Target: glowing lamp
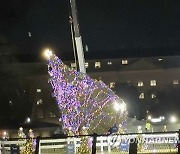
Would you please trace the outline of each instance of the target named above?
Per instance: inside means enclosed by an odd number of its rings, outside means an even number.
[[[44,52],[44,56],[48,59],[49,59],[53,56],[53,52],[49,49],[46,49]]]

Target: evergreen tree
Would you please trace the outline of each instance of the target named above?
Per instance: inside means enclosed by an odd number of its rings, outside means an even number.
[[[77,71],[75,69],[71,68],[66,65],[56,56],[52,55],[48,61],[48,72],[51,77],[49,80],[53,88],[53,95],[56,99],[59,107],[62,113],[62,117],[60,119],[63,123],[64,130],[70,134],[78,135],[82,130],[83,126],[87,128],[88,133],[92,133],[94,132],[99,133],[103,133],[107,132],[109,128],[115,124],[115,123],[119,125],[124,126],[127,113],[126,109],[124,110],[115,110],[114,108],[115,103],[121,105],[125,105],[123,101],[110,89],[101,81],[91,79],[88,75]],[[119,106],[115,105],[116,109]]]

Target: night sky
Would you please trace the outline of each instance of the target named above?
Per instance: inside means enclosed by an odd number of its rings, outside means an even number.
[[[76,0],[79,18],[80,30],[82,36],[84,48],[87,46],[89,50],[84,50],[86,59],[131,57],[154,56],[180,55],[180,0],[93,0]],[[64,61],[66,59],[73,59],[73,53],[70,26],[69,21],[70,9],[69,0],[0,0],[0,64],[8,63],[6,59],[5,60],[6,55],[24,57],[24,62],[33,62],[35,57],[42,59],[41,56],[43,49],[49,47]],[[24,81],[23,74],[33,74],[32,70],[20,71],[24,69],[14,69],[13,65],[5,68],[1,64],[0,97],[1,102],[0,115],[0,122],[6,118],[6,115],[13,114],[7,118],[9,118],[17,120],[17,117],[22,117],[21,121],[23,121],[24,116],[21,114],[26,114],[25,109],[28,101],[31,106],[30,92],[23,87],[29,87],[29,82]],[[12,101],[14,104],[19,102],[20,109],[14,108],[8,103]],[[42,70],[40,65],[37,70],[35,68],[35,73],[41,73],[46,71]],[[179,91],[172,91],[172,96],[174,93],[177,99],[179,95]],[[18,110],[24,111],[17,114],[16,118],[13,113]],[[11,110],[7,110],[10,106]],[[17,60],[16,62],[22,62]],[[171,100],[175,98],[170,98]]]
[[[86,58],[106,57],[110,58],[114,56],[125,57],[152,56],[159,55],[178,55],[180,46],[180,2],[173,0],[111,0],[77,0],[80,28],[83,40],[83,44],[88,46],[88,51],[85,52]],[[48,47],[52,48],[58,55],[73,57],[69,19],[69,0],[0,0],[0,55],[5,54],[40,54],[43,48]]]

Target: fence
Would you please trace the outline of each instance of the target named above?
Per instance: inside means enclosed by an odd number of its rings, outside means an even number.
[[[171,132],[161,133],[163,132],[155,133],[132,134],[124,134],[120,135],[116,134],[106,135],[95,135],[82,136],[59,138],[37,138],[36,153],[37,154],[54,154],[58,153],[65,154],[78,153],[78,149],[80,149],[81,143],[81,141],[85,142],[85,140],[88,141],[86,145],[90,147],[93,154],[97,153],[116,153],[127,154],[129,153],[136,154],[136,150],[138,154],[162,153],[171,154],[171,153],[175,154],[179,153],[180,154],[180,147],[178,146],[179,140],[179,134],[180,132],[176,131],[178,132]],[[11,140],[1,141],[0,143],[1,151],[0,149],[0,154],[5,154],[10,152],[10,147],[12,144],[16,144],[21,145],[20,150],[24,149],[25,140],[20,141],[16,139],[17,140]]]

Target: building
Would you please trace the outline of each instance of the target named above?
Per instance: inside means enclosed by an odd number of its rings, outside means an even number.
[[[133,58],[108,59],[88,60],[86,61],[85,65],[87,69],[87,74],[96,79],[104,81],[107,85],[115,91],[118,95],[124,99],[127,104],[130,117],[136,117],[139,119],[146,119],[148,114],[155,117],[160,116],[168,117],[171,113],[179,116],[180,100],[180,56],[172,56],[170,57],[155,57]],[[8,121],[12,121],[12,123],[16,123],[17,120],[20,120],[20,124],[26,122],[26,118],[30,117],[32,121],[38,121],[59,124],[60,111],[59,111],[55,100],[52,96],[52,90],[50,84],[48,84],[48,79],[47,66],[45,62],[28,62],[24,63],[11,62],[7,63],[1,63],[0,68],[1,74],[0,79],[1,92],[0,96],[2,108],[0,108],[0,121],[2,125]],[[76,67],[75,63],[71,61],[64,61],[64,63],[72,67]]]

